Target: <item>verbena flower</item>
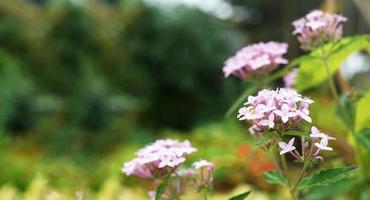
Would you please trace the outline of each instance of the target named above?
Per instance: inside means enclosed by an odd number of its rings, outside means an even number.
[[[287,52],[288,46],[286,43],[270,42],[265,43],[259,43],[250,45],[245,47],[240,50],[232,57],[226,60],[223,68],[224,76],[228,78],[231,74],[243,80],[247,79],[252,76],[256,75],[265,74],[273,70],[279,66],[277,65],[289,63],[287,59],[283,58],[283,55]]]
[[[298,68],[296,68],[292,69],[287,75],[285,75],[283,79],[284,83],[284,87],[287,88],[293,88],[294,84],[295,85],[298,73]]]
[[[293,126],[298,126],[301,121],[304,120],[311,123],[311,119],[309,115],[309,105],[313,103],[312,100],[297,93],[295,90],[287,88],[283,88],[275,90],[267,90],[265,89],[259,92],[258,92],[257,96],[249,96],[247,102],[244,103],[244,107],[239,109],[239,113],[237,117],[240,120],[245,120],[249,121],[252,125],[249,130],[252,135],[255,135],[256,133],[260,133],[271,130],[284,130],[289,128]]]
[[[180,142],[176,140],[166,139],[164,140],[158,140],[151,144],[139,150],[136,154],[136,158],[124,164],[122,171],[128,175],[135,175],[144,178],[159,178],[165,176],[174,172],[186,159],[188,155],[198,150],[192,147],[189,141]]]
[[[295,138],[290,139],[289,143],[281,142],[278,143],[281,150],[280,154],[283,155],[281,154],[289,153],[297,159],[303,161],[303,160],[307,161],[317,159],[324,159],[318,154],[323,150],[327,150],[331,151],[334,149],[328,146],[329,139],[330,140],[335,140],[335,138],[331,137],[324,133],[320,131],[314,126],[311,128],[311,132],[309,140],[306,140],[302,135],[301,142],[301,153],[299,153],[294,145],[294,140]]]
[[[325,13],[319,10],[313,10],[305,16],[293,22],[294,29],[293,34],[298,36],[298,41],[300,42],[302,50],[311,50],[331,41],[335,41],[341,38],[342,34],[342,23],[348,20],[340,15]]]

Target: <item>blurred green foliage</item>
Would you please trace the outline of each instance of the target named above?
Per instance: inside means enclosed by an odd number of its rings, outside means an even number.
[[[0,0],[0,7],[0,156],[1,185],[9,183],[26,192],[23,197],[32,196],[33,187],[49,187],[42,183],[45,178],[51,187],[72,192],[80,187],[97,190],[110,175],[119,175],[122,162],[129,159],[138,147],[153,141],[155,133],[179,138],[189,134],[188,130],[203,123],[223,119],[226,108],[240,91],[241,87],[237,80],[226,81],[220,69],[224,60],[232,53],[233,49],[227,35],[238,37],[238,33],[222,21],[199,10],[183,7],[167,12],[138,0],[127,0],[117,1],[113,4],[99,1],[86,1],[82,4],[71,1],[45,1],[41,2],[18,0],[13,1]],[[236,156],[211,146],[203,152],[204,158],[210,155],[232,159]],[[228,151],[235,151],[230,142],[240,142],[240,136],[227,142],[225,134],[220,144],[229,146]],[[202,129],[198,131],[225,133],[222,126],[217,125],[213,128]],[[230,173],[224,170],[215,175],[225,177]],[[199,138],[203,143],[210,138],[207,132],[207,138]],[[128,179],[128,184],[133,181]]]
[[[27,121],[29,114],[35,119],[32,101],[25,95],[41,96],[45,94],[59,97],[63,104],[61,112],[66,112],[65,123],[71,123],[89,131],[100,130],[109,127],[109,122],[113,116],[111,97],[118,95],[131,96],[137,98],[137,111],[140,125],[152,128],[160,128],[164,126],[187,129],[201,122],[221,118],[226,107],[238,91],[236,82],[225,81],[220,70],[221,64],[232,51],[224,31],[226,26],[222,21],[194,9],[179,7],[169,12],[163,12],[140,1],[132,0],[121,1],[115,7],[105,3],[87,1],[82,5],[68,1],[50,1],[40,4],[17,0],[12,2],[0,1],[0,33],[2,72],[9,65],[17,65],[17,71],[23,76],[3,73],[9,80],[5,79],[6,82],[28,82],[20,86],[15,86],[14,93],[16,101],[8,100],[14,109],[21,109],[24,114],[7,115],[5,121],[9,121],[8,130],[26,130],[32,127],[36,121]],[[33,85],[33,90],[25,89]],[[23,115],[24,119],[17,119]],[[15,90],[28,90],[22,92]]]

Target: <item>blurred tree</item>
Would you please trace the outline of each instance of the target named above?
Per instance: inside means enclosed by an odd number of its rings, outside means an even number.
[[[182,129],[188,128],[195,123],[222,117],[227,107],[228,97],[235,97],[235,93],[223,89],[224,83],[221,69],[223,60],[231,53],[231,48],[225,40],[225,28],[223,23],[199,11],[183,7],[179,7],[174,10],[167,13],[156,10],[150,9],[143,10],[142,17],[125,29],[124,36],[131,42],[125,46],[134,57],[136,61],[148,71],[151,78],[144,83],[155,87],[150,93],[144,95],[148,99],[150,104],[148,109],[143,116],[145,123],[158,128],[165,126],[171,126]]]

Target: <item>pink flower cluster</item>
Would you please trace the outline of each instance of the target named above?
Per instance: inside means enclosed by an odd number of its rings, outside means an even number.
[[[309,115],[309,105],[313,103],[311,99],[302,96],[292,89],[286,88],[283,88],[275,90],[267,90],[265,89],[261,91],[255,96],[249,96],[248,101],[244,104],[245,106],[239,109],[239,113],[237,117],[240,120],[247,120],[253,124],[249,130],[252,135],[255,135],[255,133],[260,133],[269,130],[283,130],[288,128],[292,126],[298,126],[302,119],[306,121],[311,123],[311,119]]]
[[[169,174],[175,171],[179,165],[185,162],[187,156],[198,150],[191,146],[190,142],[186,140],[184,142],[180,142],[176,140],[166,139],[162,140],[159,140],[139,150],[136,154],[136,158],[124,164],[122,171],[128,175],[136,175],[143,178],[150,178],[161,177]]]
[[[281,155],[289,152],[293,157],[302,161],[316,159],[324,159],[318,154],[322,150],[327,150],[332,151],[333,149],[332,148],[327,146],[329,140],[335,140],[335,138],[327,135],[320,131],[314,126],[311,128],[310,141],[310,142],[305,140],[304,137],[301,137],[301,145],[302,149],[301,153],[297,152],[295,145],[294,147],[295,138],[289,139],[291,140],[287,143],[283,142],[279,142],[278,144],[281,149],[280,154]]]
[[[295,68],[291,70],[288,74],[283,77],[284,85],[284,87],[289,88],[293,88],[294,84],[295,85],[298,73],[298,68]]]
[[[270,42],[265,43],[259,43],[250,45],[245,47],[240,50],[232,57],[227,60],[224,65],[223,70],[225,77],[228,77],[232,74],[237,77],[241,79],[247,79],[253,75],[264,74],[270,72],[276,68],[280,64],[286,64],[289,62],[282,56],[287,52],[288,46],[286,43]]]
[[[298,35],[298,39],[301,44],[301,48],[304,50],[311,50],[331,41],[335,41],[341,38],[342,34],[342,23],[348,20],[340,15],[331,14],[318,10],[314,10],[309,13],[304,17],[297,20],[293,22],[294,29],[293,34]]]

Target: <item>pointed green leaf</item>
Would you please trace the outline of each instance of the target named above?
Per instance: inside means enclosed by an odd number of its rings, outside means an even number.
[[[264,172],[263,174],[267,181],[268,182],[272,184],[280,184],[284,185],[285,183],[286,182],[284,177],[282,177],[280,173],[276,171],[267,171],[269,172]]]
[[[356,178],[352,178],[350,179],[346,178],[336,182],[334,182],[328,185],[320,186],[313,187],[307,190],[304,194],[303,200],[311,200],[328,199],[331,197],[335,197],[341,195],[346,192],[360,183],[360,179]],[[337,191],[335,192],[332,191]]]
[[[323,61],[319,57],[322,49],[318,49],[311,52],[310,55],[312,55],[311,59],[303,60],[300,65],[300,69],[297,76],[297,81],[295,86],[297,90],[302,91],[316,86],[327,80],[327,76]],[[362,36],[346,37],[341,39],[335,46],[334,48],[332,44],[325,45],[324,47],[328,52],[332,46],[333,48],[332,52],[328,59],[329,70],[332,75],[338,70],[342,63],[346,60],[348,56],[354,52],[370,47],[370,35],[360,35]]]
[[[331,183],[336,182],[345,178],[349,175],[360,168],[356,167],[346,167],[344,168],[336,168],[323,170],[317,173],[302,180],[302,182],[298,185],[298,189],[310,188],[315,186],[319,186],[331,184]]]
[[[245,199],[250,195],[251,191],[250,191],[243,193],[230,198],[229,200],[244,200]]]

